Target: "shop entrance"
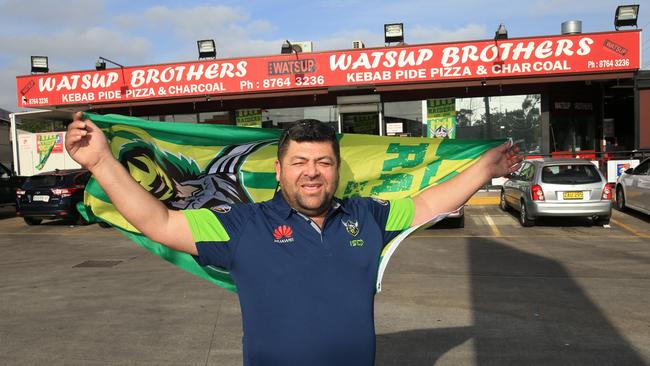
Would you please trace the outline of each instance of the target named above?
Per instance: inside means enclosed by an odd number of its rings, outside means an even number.
[[[341,132],[344,133],[367,134],[376,135],[380,135],[379,122],[380,120],[378,112],[360,112],[356,113],[340,113],[341,125]]]
[[[379,102],[379,95],[369,95],[363,96],[338,97],[337,100],[339,107],[339,131],[342,133],[368,134],[375,135],[384,135],[382,112],[381,104]]]

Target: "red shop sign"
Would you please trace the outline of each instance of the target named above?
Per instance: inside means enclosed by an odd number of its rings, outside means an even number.
[[[365,49],[203,61],[132,67],[99,71],[87,71],[17,76],[17,106],[29,107],[96,104],[145,100],[262,92],[371,84],[406,84],[410,83],[550,75],[628,71],[640,68],[641,62],[640,42],[641,31],[630,31],[494,40]]]

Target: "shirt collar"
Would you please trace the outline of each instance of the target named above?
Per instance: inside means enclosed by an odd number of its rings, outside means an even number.
[[[271,201],[269,201],[271,208],[277,211],[282,217],[286,219],[293,213],[297,213],[297,210],[293,209],[285,200],[281,190],[278,190]],[[335,211],[340,209],[343,212],[349,215],[350,214],[349,210],[345,207],[344,202],[338,198],[334,197],[332,201],[332,210]]]

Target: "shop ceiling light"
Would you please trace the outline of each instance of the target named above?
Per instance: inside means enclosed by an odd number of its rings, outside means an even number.
[[[615,27],[617,31],[620,26],[632,26],[637,27],[638,14],[639,8],[639,4],[633,5],[622,5],[617,7],[615,15]]]
[[[210,39],[206,39],[208,40],[201,40],[197,41],[199,57],[199,59],[214,58],[216,58],[216,48],[214,40]]]
[[[31,56],[31,72],[34,73],[45,73],[49,72],[48,57],[46,56]]]
[[[384,24],[385,36],[385,43],[389,43],[396,42],[403,43],[404,41],[403,27],[403,23],[394,23],[390,24]]]
[[[497,40],[508,39],[508,33],[506,28],[504,24],[502,23],[500,23],[496,31],[494,39]]]

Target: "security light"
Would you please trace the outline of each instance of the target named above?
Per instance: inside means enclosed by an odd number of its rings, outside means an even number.
[[[285,40],[282,45],[281,50],[281,54],[291,54],[293,51],[292,43],[287,40]]]
[[[393,23],[391,24],[384,24],[385,36],[385,43],[398,42],[403,43],[404,41],[403,27],[403,23]]]
[[[505,26],[502,22],[501,25],[500,23],[497,30],[496,30],[494,39],[497,40],[508,39],[508,34]]]
[[[48,58],[47,56],[31,56],[31,73],[48,73],[49,71]]]
[[[95,67],[97,71],[105,70],[106,68],[106,62],[101,58],[99,58],[96,62]]]
[[[620,26],[632,26],[637,27],[637,21],[638,17],[639,5],[635,4],[636,5],[622,5],[617,7],[615,15],[615,27],[617,31]]]
[[[205,39],[207,40],[201,40],[197,41],[198,51],[199,55],[199,59],[214,58],[216,58],[216,48],[214,40],[210,39]]]

